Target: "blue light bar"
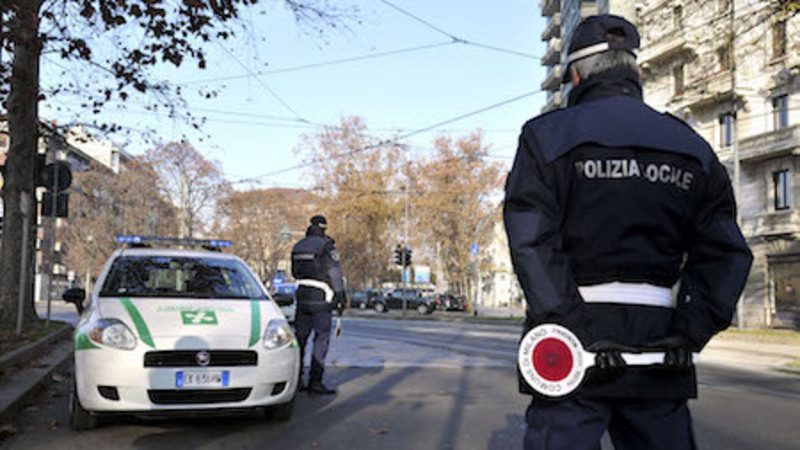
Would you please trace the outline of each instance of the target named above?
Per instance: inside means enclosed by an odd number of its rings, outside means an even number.
[[[117,243],[121,243],[138,244],[142,242],[142,237],[140,236],[135,236],[121,235],[116,237],[116,241]]]
[[[123,244],[157,244],[163,246],[179,246],[216,248],[228,248],[232,246],[232,242],[228,240],[221,240],[215,239],[211,240],[201,239],[177,238],[150,236],[126,235],[121,235],[116,237],[116,242]]]

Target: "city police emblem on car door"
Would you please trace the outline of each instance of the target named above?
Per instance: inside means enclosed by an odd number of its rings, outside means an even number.
[[[182,321],[184,325],[218,325],[217,317],[214,311],[192,310],[182,311],[181,312]]]

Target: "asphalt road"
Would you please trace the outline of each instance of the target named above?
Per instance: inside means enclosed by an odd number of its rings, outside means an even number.
[[[230,449],[263,448],[330,449],[519,449],[524,431],[523,415],[527,400],[517,393],[514,364],[518,327],[454,323],[345,319],[343,336],[332,343],[327,381],[341,389],[337,396],[324,398],[301,395],[294,418],[288,423],[269,422],[255,414],[194,419],[162,420],[127,418],[88,432],[72,432],[68,427],[68,379],[67,375],[37,403],[18,417],[16,437],[6,441],[3,448],[69,449],[74,448],[170,448]],[[699,375],[701,381],[700,400],[691,402],[700,448],[713,450],[796,449],[800,438],[800,381],[796,376],[758,372],[729,365],[700,364]]]

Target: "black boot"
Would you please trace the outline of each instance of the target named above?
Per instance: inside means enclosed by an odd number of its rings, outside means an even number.
[[[337,393],[337,389],[327,387],[325,384],[320,381],[310,381],[307,388],[309,394],[315,395],[333,395]]]

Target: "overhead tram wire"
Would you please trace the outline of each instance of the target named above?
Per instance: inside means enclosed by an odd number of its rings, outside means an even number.
[[[266,90],[282,105],[297,118],[300,122],[309,123],[309,121],[304,118],[285,101],[259,77],[254,74],[252,70],[243,63],[231,52],[223,45],[219,42],[219,46],[238,64],[242,67]]]
[[[412,13],[402,8],[387,0],[379,0],[384,4],[417,22],[422,24],[428,28],[450,38],[453,42],[470,46],[473,46],[494,51],[523,57],[531,59],[540,60],[541,57],[517,51],[475,42],[456,36],[448,32]]]
[[[296,66],[256,72],[255,76],[271,75],[304,70],[335,65],[389,56],[399,54],[416,52],[455,44],[458,42],[448,41],[394,50],[389,51],[327,61],[316,63],[312,63]],[[254,75],[248,74],[237,75],[185,82],[180,84],[185,86],[190,85],[236,80],[250,77]]]
[[[330,161],[350,156],[369,150],[393,144],[398,144],[403,140],[416,135],[421,134],[448,124],[456,122],[489,111],[543,92],[542,90],[537,89],[491,105],[424,127],[406,133],[391,139],[388,139],[327,158],[319,159],[314,160],[292,166],[252,177],[245,180],[239,180],[236,182],[257,182],[257,180],[290,172],[323,162]]]

